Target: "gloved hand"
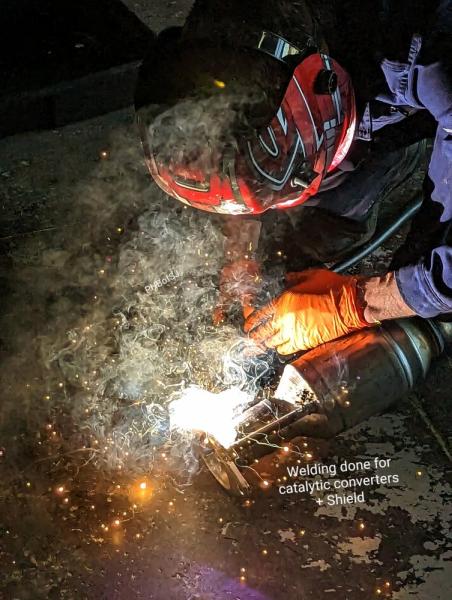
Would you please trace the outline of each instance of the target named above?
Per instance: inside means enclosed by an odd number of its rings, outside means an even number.
[[[231,262],[225,265],[220,274],[220,283],[219,281],[220,292],[218,302],[213,315],[213,321],[216,326],[225,320],[226,314],[233,304],[238,301],[241,305],[245,319],[253,310],[251,307],[259,287],[260,280],[260,269],[259,264],[256,260],[242,258]]]
[[[263,308],[254,312],[247,318],[244,328],[255,342],[277,350],[279,354],[288,355],[301,350],[306,350],[370,325],[364,316],[364,302],[358,299],[357,288],[358,277],[340,275],[325,269],[314,269],[287,275],[286,280],[290,287]]]

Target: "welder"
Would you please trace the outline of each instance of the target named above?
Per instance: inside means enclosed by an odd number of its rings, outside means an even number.
[[[388,319],[418,315],[425,318],[452,313],[452,1],[421,2],[357,1],[312,3],[304,2],[206,2],[197,0],[183,28],[163,32],[142,68],[136,98],[138,119],[148,166],[155,181],[167,194],[194,208],[225,215],[226,263],[220,276],[220,304],[216,319],[223,318],[229,304],[238,298],[246,308],[253,304],[253,282],[262,270],[254,254],[262,227],[269,229],[276,211],[286,211],[298,250],[318,266],[287,275],[285,291],[262,307],[247,312],[244,328],[256,341],[285,355],[309,348]],[[367,241],[374,233],[381,202],[416,172],[425,150],[425,137],[435,138],[423,189],[424,201],[405,244],[386,273],[364,277],[337,274],[317,265],[335,261]]]

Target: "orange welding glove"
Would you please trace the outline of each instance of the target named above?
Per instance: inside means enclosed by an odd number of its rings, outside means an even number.
[[[325,269],[313,269],[299,273],[288,274],[286,281],[290,287],[263,308],[252,313],[246,320],[244,329],[256,343],[275,349],[282,355],[288,355],[301,350],[306,350],[370,325],[365,319],[363,302],[358,299],[357,277],[340,275]]]
[[[260,284],[261,279],[259,263],[251,259],[240,259],[229,263],[224,266],[220,274],[220,283],[219,281],[220,292],[217,305],[214,311],[213,317],[213,321],[216,326],[225,320],[226,314],[233,304],[237,302],[241,304],[245,319],[253,310],[252,305]]]

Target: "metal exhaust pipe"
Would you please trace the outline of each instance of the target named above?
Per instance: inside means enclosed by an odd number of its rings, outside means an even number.
[[[209,437],[209,448],[204,457],[205,463],[213,475],[228,492],[235,495],[246,495],[252,490],[241,472],[262,456],[269,453],[297,435],[319,436],[319,433],[306,416],[313,413],[320,415],[323,423],[321,437],[332,437],[375,415],[379,414],[394,406],[406,393],[412,390],[417,381],[426,377],[433,359],[441,354],[446,344],[452,341],[452,324],[416,318],[385,322],[382,326],[359,331],[312,350],[285,366],[274,396],[262,399],[244,412],[238,429],[236,442],[227,449]]]

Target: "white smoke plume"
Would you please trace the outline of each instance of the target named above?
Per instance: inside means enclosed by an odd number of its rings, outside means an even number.
[[[223,238],[220,219],[185,206],[159,192],[145,171],[144,162],[134,129],[114,136],[94,172],[76,185],[72,192],[79,202],[75,218],[81,223],[74,236],[56,232],[50,248],[39,249],[33,264],[21,264],[16,270],[18,288],[22,290],[22,299],[30,298],[29,312],[35,315],[36,336],[16,326],[15,333],[20,352],[11,363],[12,378],[19,360],[23,367],[32,361],[41,381],[29,395],[19,400],[22,412],[38,430],[48,422],[59,431],[60,451],[71,454],[83,449],[83,459],[106,471],[121,469],[129,474],[149,472],[164,447],[170,459],[164,466],[186,478],[197,469],[198,462],[191,452],[191,439],[177,439],[168,429],[168,404],[174,393],[194,385],[214,393],[235,385],[249,392],[269,367],[264,360],[251,377],[242,369],[240,342],[244,338],[237,323],[213,327],[212,316],[218,293],[218,276],[223,263]],[[12,414],[17,407],[16,397],[9,406]],[[25,245],[22,251],[30,256]]]

